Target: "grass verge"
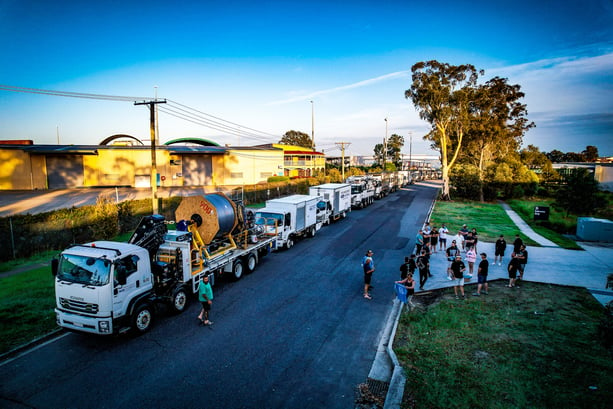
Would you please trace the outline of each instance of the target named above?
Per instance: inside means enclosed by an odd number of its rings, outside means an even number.
[[[506,280],[490,283],[489,296],[471,297],[472,286],[466,286],[467,300],[453,299],[453,288],[440,290],[430,301],[418,296],[413,299],[419,304],[415,310],[403,312],[394,343],[395,350],[407,377],[403,408],[431,407],[444,408],[607,408],[613,399],[613,362],[610,351],[603,344],[599,336],[598,328],[605,315],[604,309],[585,289],[525,282],[518,288],[505,288]]]
[[[14,348],[29,342],[52,331],[57,328],[54,310],[54,281],[48,266],[38,268],[7,277],[0,278],[0,354],[5,353]]]
[[[538,244],[528,237],[521,233],[517,227],[498,203],[485,203],[470,201],[437,201],[430,218],[431,225],[438,227],[444,222],[452,235],[457,234],[463,224],[467,224],[469,229],[476,228],[479,240],[485,242],[495,242],[502,233],[504,235],[508,245],[512,243],[515,237],[518,232],[526,245],[533,246],[538,246]]]

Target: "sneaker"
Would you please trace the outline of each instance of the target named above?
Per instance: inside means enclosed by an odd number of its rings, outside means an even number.
[[[488,292],[486,291],[484,291],[483,294],[488,295]]]
[[[459,296],[457,295],[455,295],[455,299],[459,299]]]
[[[364,298],[371,300],[373,298],[368,294],[364,294]]]
[[[463,293],[462,298],[463,299],[467,298],[466,297]]]
[[[471,295],[479,297],[481,295],[478,293],[474,293]]]
[[[497,264],[500,266],[503,264],[499,263]]]
[[[450,281],[454,280],[449,276],[447,276],[447,279]]]

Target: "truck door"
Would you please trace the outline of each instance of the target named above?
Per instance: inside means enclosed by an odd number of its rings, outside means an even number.
[[[116,318],[124,315],[131,300],[135,297],[148,289],[151,285],[149,275],[141,273],[146,269],[139,269],[139,264],[147,263],[147,260],[140,260],[138,256],[134,255],[130,255],[115,262],[114,267],[114,278],[113,313]]]

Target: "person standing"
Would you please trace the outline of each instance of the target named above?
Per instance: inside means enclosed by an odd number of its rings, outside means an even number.
[[[520,251],[517,256],[519,260],[519,280],[523,280],[524,273],[525,271],[525,267],[528,261],[528,252],[525,245],[521,244]]]
[[[209,320],[209,313],[211,309],[213,297],[213,292],[209,282],[209,276],[205,275],[202,280],[199,286],[199,300],[201,303],[202,308],[198,317],[201,325],[211,325],[214,323]]]
[[[447,235],[449,232],[444,222],[441,227],[438,231],[439,235],[439,246],[440,244],[439,250],[442,251],[446,251]]]
[[[471,230],[473,241],[473,246],[476,253],[478,250],[477,246],[478,242],[478,234],[476,228],[472,228]]]
[[[470,230],[466,235],[464,243],[464,248],[466,251],[467,252],[472,248],[474,249],[475,242],[474,239],[473,234]]]
[[[507,244],[504,238],[504,235],[501,234],[498,240],[496,241],[495,246],[495,253],[494,264],[496,264],[496,261],[499,257],[499,265],[502,265],[502,263]]]
[[[432,254],[437,252],[439,234],[438,230],[434,225],[430,234],[430,246]]]
[[[398,284],[403,284],[407,291],[407,303],[411,308],[415,306],[412,302],[413,294],[414,296],[415,283],[412,273],[408,273],[406,278],[402,280],[394,282]]]
[[[404,259],[404,263],[400,266],[399,271],[400,269],[400,279],[402,280],[406,279],[407,276],[409,271],[409,257],[405,257]]]
[[[451,269],[453,274],[454,280],[453,282],[455,298],[459,299],[458,290],[461,292],[462,298],[465,298],[464,289],[464,273],[466,269],[465,265],[462,260],[461,255],[458,255],[453,263],[452,262]]]
[[[517,258],[515,253],[511,253],[511,259],[507,267],[508,271],[509,282],[508,287],[511,288],[515,287],[516,280],[517,276],[517,273],[519,269],[519,259]]]
[[[482,288],[485,288],[484,294],[487,295],[488,293],[488,286],[487,279],[489,267],[489,262],[488,262],[486,253],[480,253],[481,259],[478,268],[478,282],[477,289],[476,293],[473,293],[473,296],[480,296]]]
[[[465,248],[465,244],[464,242],[469,231],[466,224],[464,224],[462,228],[459,230],[458,234],[462,243],[462,250],[466,249]]]
[[[460,255],[460,251],[458,247],[457,248],[456,240],[452,240],[451,245],[446,250],[446,254],[448,262],[447,272],[449,280],[453,280],[453,275],[451,269],[451,264],[454,262],[457,255]]]
[[[423,230],[420,229],[417,234],[416,237],[416,251],[415,253],[419,256],[421,253],[422,248],[424,244],[424,241]]]
[[[368,299],[372,299],[372,297],[369,293],[369,289],[373,288],[371,285],[372,274],[373,274],[375,270],[373,258],[373,254],[372,250],[368,250],[365,255],[363,259],[364,284],[364,298]]]
[[[428,278],[429,274],[429,260],[426,254],[426,250],[422,249],[421,255],[417,258],[416,263],[419,273],[420,286],[420,290],[423,290]]]
[[[513,243],[514,248],[513,251],[515,253],[519,253],[523,244],[523,242],[519,234],[516,234],[516,237]]]
[[[469,270],[469,278],[472,278],[473,275],[474,265],[476,261],[476,252],[474,248],[475,247],[471,247],[467,249],[466,256],[466,261],[468,262]]]

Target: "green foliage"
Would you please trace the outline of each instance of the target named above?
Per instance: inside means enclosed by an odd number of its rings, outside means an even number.
[[[287,176],[272,176],[267,179],[267,181],[268,183],[283,182],[289,181],[291,179]]]
[[[597,207],[602,204],[602,198],[599,194],[598,182],[594,178],[586,169],[574,169],[565,178],[566,184],[561,186],[555,196],[556,200],[554,205],[559,208],[564,209],[569,213],[580,215],[588,215],[594,212]]]
[[[613,365],[607,345],[600,341],[599,324],[603,315],[602,308],[586,289],[525,282],[520,292],[504,290],[505,281],[490,282],[490,296],[457,301],[453,299],[453,289],[437,291],[438,297],[431,305],[402,313],[394,344],[394,349],[406,374],[405,396],[412,396],[414,405],[402,407],[463,408],[563,408],[568,407],[607,408],[613,398]],[[598,385],[597,391],[586,390],[591,385]]]
[[[16,347],[48,333],[57,328],[54,311],[54,281],[49,267],[43,267],[7,277],[0,278],[0,353],[4,353]]]
[[[118,210],[117,204],[112,203],[106,196],[100,196],[97,200],[96,204],[93,208],[92,222],[90,227],[92,234],[92,236],[98,239],[108,240],[114,237],[119,233]]]
[[[291,130],[285,133],[282,138],[279,142],[280,144],[291,145],[299,146],[307,148],[312,148],[313,144],[313,139],[307,134],[299,131]]]

